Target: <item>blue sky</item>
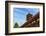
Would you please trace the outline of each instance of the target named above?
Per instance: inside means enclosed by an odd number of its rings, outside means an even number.
[[[29,12],[30,13],[34,15],[41,10],[38,9],[40,8],[13,8],[13,20],[14,24],[17,22],[19,26],[23,25],[26,21],[26,16]]]

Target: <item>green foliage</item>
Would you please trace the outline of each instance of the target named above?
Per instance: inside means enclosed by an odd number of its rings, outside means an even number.
[[[19,27],[18,23],[15,23],[14,28],[18,28]]]

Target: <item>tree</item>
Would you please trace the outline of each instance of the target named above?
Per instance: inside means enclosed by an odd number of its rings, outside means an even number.
[[[14,28],[18,28],[19,26],[17,22],[16,22],[14,26]]]

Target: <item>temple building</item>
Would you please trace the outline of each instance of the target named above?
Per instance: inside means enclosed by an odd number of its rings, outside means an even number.
[[[28,13],[26,17],[27,22],[26,22],[20,27],[39,27],[39,11],[37,14],[33,16],[32,14]]]
[[[27,21],[31,18],[32,18],[33,15],[29,13],[26,15],[26,21]]]

